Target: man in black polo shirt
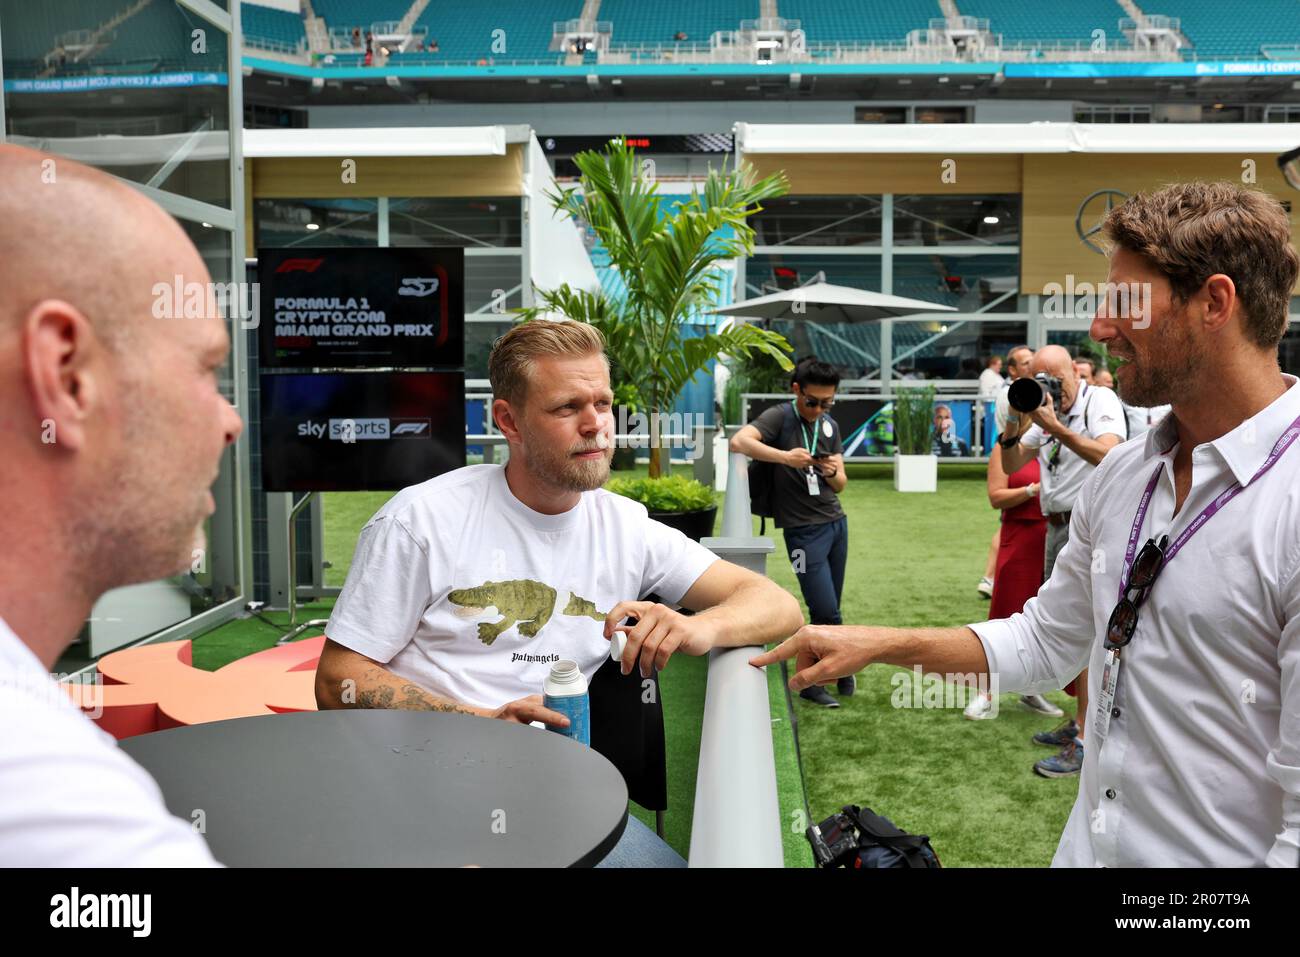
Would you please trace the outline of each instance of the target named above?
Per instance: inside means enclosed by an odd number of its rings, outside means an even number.
[[[834,367],[811,358],[798,363],[792,379],[793,401],[770,408],[736,433],[728,447],[755,460],[776,464],[772,490],[774,524],[783,530],[786,548],[799,582],[812,624],[840,624],[840,605],[847,555],[847,519],[838,499],[846,484],[840,430],[829,414],[840,379]],[[827,707],[839,707],[839,703],[819,684],[799,692],[801,697]],[[856,680],[850,676],[837,680],[840,695],[852,695]]]

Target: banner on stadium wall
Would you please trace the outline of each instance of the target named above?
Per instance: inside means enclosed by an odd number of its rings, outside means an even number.
[[[1300,61],[1202,61],[1198,62],[1099,63],[1060,62],[1034,64],[1022,63],[1007,63],[1002,67],[1006,78],[1083,78],[1106,77],[1226,77],[1284,75],[1300,74]]]
[[[41,79],[5,79],[3,88],[5,93],[56,93],[83,92],[116,89],[140,89],[209,86],[228,86],[228,74],[224,72],[179,72],[141,75],[82,76]]]

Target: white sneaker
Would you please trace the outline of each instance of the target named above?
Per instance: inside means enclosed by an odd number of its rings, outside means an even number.
[[[991,599],[993,593],[994,579],[987,577],[982,577],[977,587],[978,593],[985,598]]]
[[[975,696],[964,710],[964,717],[971,720],[984,720],[996,717],[991,695],[987,693],[982,693]]]
[[[1021,695],[1021,704],[1029,710],[1051,717],[1060,717],[1065,713],[1059,708],[1040,695]]]

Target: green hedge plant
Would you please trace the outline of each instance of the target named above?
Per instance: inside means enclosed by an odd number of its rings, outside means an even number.
[[[716,498],[713,490],[699,481],[679,475],[671,475],[658,478],[613,478],[604,487],[609,491],[629,498],[642,504],[651,512],[686,512],[707,509],[716,505]]]

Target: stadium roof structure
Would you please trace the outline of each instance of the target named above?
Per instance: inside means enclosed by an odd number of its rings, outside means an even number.
[[[1063,123],[995,124],[759,124],[737,123],[735,128],[737,148],[743,154],[884,153],[983,154],[1083,153],[1162,153],[1285,152],[1300,143],[1300,123],[1228,124],[1146,124],[1130,125]]]
[[[246,157],[259,158],[354,157],[397,157],[506,155],[507,128],[501,126],[477,127],[324,128],[282,129],[250,129],[243,132],[243,150]]]

